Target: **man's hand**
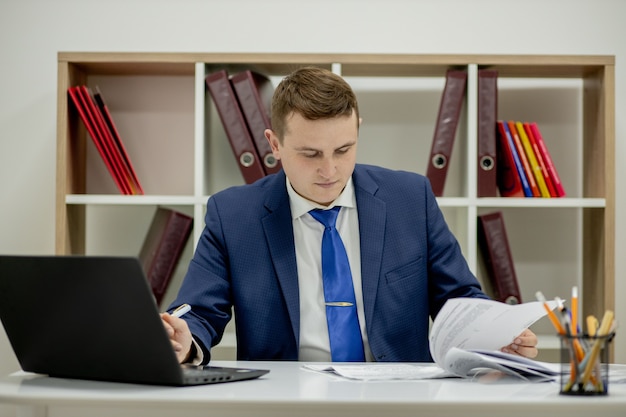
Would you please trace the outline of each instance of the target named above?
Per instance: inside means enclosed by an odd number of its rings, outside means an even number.
[[[536,347],[538,342],[537,337],[532,331],[526,329],[510,344],[502,348],[501,350],[506,353],[518,354],[518,355],[529,358],[534,358],[538,355],[538,350]]]
[[[169,337],[178,360],[181,363],[185,362],[188,358],[191,349],[192,341],[192,335],[185,320],[172,316],[168,313],[161,313],[161,316],[163,324]]]

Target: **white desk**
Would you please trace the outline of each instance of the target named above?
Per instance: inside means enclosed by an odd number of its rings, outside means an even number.
[[[553,383],[538,383],[532,384],[517,382],[487,384],[459,379],[377,382],[362,382],[346,380],[301,369],[301,363],[289,362],[215,362],[223,366],[238,366],[271,369],[270,373],[256,380],[191,387],[167,387],[59,379],[20,372],[0,379],[0,402],[18,404],[18,415],[35,417],[52,416],[148,416],[152,417],[171,416],[249,416],[262,417],[335,416],[382,417],[405,416],[484,416],[530,417],[534,416],[601,417],[626,415],[626,384],[612,384],[606,397],[571,397],[558,395],[559,384]],[[625,365],[617,365],[622,370],[626,369]]]

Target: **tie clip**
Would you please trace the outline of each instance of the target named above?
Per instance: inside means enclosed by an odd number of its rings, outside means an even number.
[[[348,307],[353,306],[353,303],[347,302],[326,302],[325,305],[327,306],[344,307]]]

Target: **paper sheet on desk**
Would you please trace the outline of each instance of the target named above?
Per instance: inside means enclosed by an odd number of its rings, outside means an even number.
[[[510,305],[492,300],[473,298],[457,298],[448,300],[438,314],[431,329],[430,338],[430,352],[435,362],[441,364],[449,350],[454,347],[461,349],[467,349],[498,350],[513,342],[514,338],[542,317],[546,315],[546,311],[541,303],[537,301],[514,305]],[[550,308],[555,309],[556,301],[548,301]]]
[[[499,351],[493,350],[486,351],[480,350],[468,350],[453,348],[447,352],[444,364],[441,366],[454,374],[461,376],[472,376],[491,371],[496,370],[513,377],[528,381],[538,382],[555,380],[560,374],[562,366],[560,363],[547,363],[525,358],[518,355],[507,354]]]
[[[450,377],[453,376],[446,372],[438,366],[433,364],[375,364],[333,365],[305,364],[301,368],[314,371],[333,374],[350,379],[366,381],[412,380],[428,379]]]

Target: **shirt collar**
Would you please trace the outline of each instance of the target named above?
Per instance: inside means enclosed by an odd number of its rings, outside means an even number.
[[[318,208],[323,209],[329,209],[337,206],[348,207],[352,208],[356,207],[356,199],[352,179],[350,176],[343,190],[337,198],[327,207],[323,206],[305,198],[296,193],[291,184],[288,178],[286,178],[286,182],[291,208],[292,219],[295,219],[309,212],[310,210]]]

